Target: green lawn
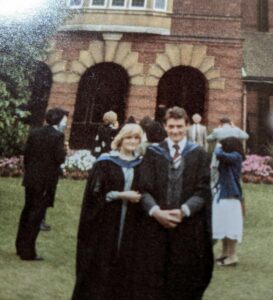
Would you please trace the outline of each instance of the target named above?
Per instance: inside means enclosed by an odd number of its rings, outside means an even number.
[[[45,258],[45,262],[30,262],[20,261],[15,254],[14,244],[19,216],[23,205],[23,189],[20,184],[21,179],[14,179],[0,178],[0,300],[15,300],[19,299],[34,300],[70,299],[74,281],[76,234],[85,181],[77,181],[61,180],[58,189],[54,209],[49,209],[47,221],[52,225],[52,231],[40,233],[37,245],[38,254]],[[216,266],[212,283],[206,293],[204,300],[273,300],[273,262],[271,254],[273,247],[273,186],[265,185],[246,185],[244,189],[247,206],[247,214],[245,222],[244,242],[239,247],[240,264],[236,267],[223,268]],[[215,252],[219,252],[221,245],[216,245]]]

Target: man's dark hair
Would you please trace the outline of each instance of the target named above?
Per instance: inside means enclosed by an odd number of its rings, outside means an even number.
[[[167,122],[167,120],[172,118],[175,119],[184,119],[186,124],[188,123],[189,119],[187,113],[183,108],[176,106],[173,107],[168,109],[165,115],[164,121]]]
[[[151,117],[147,116],[145,116],[140,120],[139,124],[143,130],[145,133],[147,129],[147,128],[152,122],[153,121]]]
[[[146,134],[148,142],[153,143],[158,143],[162,142],[165,138],[166,137],[166,133],[162,125],[157,121],[152,121],[146,128]]]
[[[244,160],[245,158],[244,152],[243,145],[240,139],[233,137],[227,137],[229,138],[222,139],[220,142],[221,146],[222,144],[223,151],[228,152],[232,152],[236,151],[236,152],[240,153]]]
[[[51,125],[55,125],[59,124],[62,119],[65,115],[68,116],[68,111],[65,110],[61,108],[57,107],[55,108],[49,109],[46,114],[46,120],[47,124]]]
[[[130,115],[125,123],[128,124],[136,124],[137,123],[134,117],[134,116],[131,115],[131,117]]]
[[[220,123],[223,124],[231,124],[231,120],[227,117],[224,117],[220,119]]]

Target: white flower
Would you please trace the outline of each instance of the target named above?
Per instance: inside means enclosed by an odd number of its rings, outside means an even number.
[[[91,169],[96,159],[91,153],[89,150],[78,150],[67,156],[64,164],[62,164],[61,168],[65,171],[87,171]]]

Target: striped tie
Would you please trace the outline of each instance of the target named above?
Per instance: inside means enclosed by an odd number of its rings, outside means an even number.
[[[172,157],[173,163],[174,168],[178,168],[181,162],[181,158],[180,151],[179,152],[180,148],[178,144],[174,144],[173,147],[175,150],[174,156]]]

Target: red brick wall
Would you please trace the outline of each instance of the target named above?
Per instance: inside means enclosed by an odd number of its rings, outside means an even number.
[[[242,30],[245,31],[256,31],[258,30],[258,26],[257,22],[258,18],[258,0],[242,0]]]
[[[225,90],[210,90],[208,96],[208,103],[206,103],[207,111],[207,115],[204,116],[204,120],[208,120],[209,129],[211,129],[218,125],[219,118],[228,115],[238,126],[242,126],[242,86],[241,79],[242,51],[241,40],[236,40],[227,42],[207,41],[196,41],[189,38],[180,41],[174,37],[161,37],[142,35],[124,35],[122,40],[132,42],[132,51],[139,53],[139,62],[144,64],[144,71],[148,71],[151,64],[155,63],[157,53],[164,53],[166,43],[186,43],[204,45],[208,46],[207,55],[215,57],[215,67],[220,69],[221,75],[226,81],[226,85]],[[134,115],[137,120],[139,120],[146,115],[154,116],[156,104],[157,92],[157,87],[135,86],[130,86],[126,110],[126,116]],[[78,86],[78,84],[69,84],[53,83],[50,97],[49,106],[61,106],[70,111],[69,121],[69,125],[71,125]],[[79,52],[81,50],[87,49],[90,42],[95,36],[84,34],[77,35],[73,34],[71,38],[67,35],[61,35],[57,43],[57,48],[63,50],[63,56],[69,62],[78,58]]]
[[[200,37],[217,38],[221,39],[224,38],[240,38],[241,30],[241,19],[231,19],[233,20],[223,19],[225,20],[219,18],[213,19],[202,18],[190,16],[191,17],[182,17],[184,18],[176,17],[172,18],[172,27],[171,31],[173,35],[188,36]]]
[[[225,78],[225,90],[209,90],[209,98],[208,123],[210,130],[219,124],[219,119],[226,116],[230,117],[237,126],[242,127],[242,88],[241,76],[242,56],[242,47],[240,44],[234,45],[219,45],[215,44],[208,48],[208,54],[214,56],[215,56],[215,65],[220,68],[222,77]]]
[[[174,14],[172,18],[172,27],[171,31],[174,35],[206,37],[219,38],[239,38],[241,30],[241,0],[228,0],[230,1],[222,0],[174,0]]]
[[[189,14],[197,15],[214,16],[226,16],[239,17],[241,14],[241,0],[227,0],[229,1],[223,0],[174,0],[174,10],[173,8],[174,13]]]
[[[268,9],[269,25],[269,31],[273,33],[273,0],[268,0],[269,4],[268,2]]]

